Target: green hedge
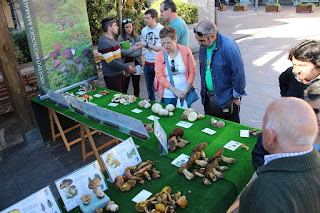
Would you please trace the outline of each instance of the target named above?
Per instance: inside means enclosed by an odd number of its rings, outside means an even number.
[[[20,31],[16,30],[18,31],[11,31],[11,36],[14,46],[17,59],[19,64],[30,62],[32,60],[31,55],[29,48],[26,34],[25,30]]]
[[[197,23],[199,19],[198,16],[198,8],[192,3],[186,3],[180,0],[173,0],[176,5],[177,9],[177,15],[181,17],[186,23],[187,24],[192,24]],[[161,3],[165,0],[158,0],[153,3],[152,2],[151,8],[152,8],[158,11],[159,15],[159,22],[162,24],[167,24],[165,23],[164,23],[160,15],[160,7]]]

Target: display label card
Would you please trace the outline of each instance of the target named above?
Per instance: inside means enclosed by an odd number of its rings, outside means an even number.
[[[158,140],[158,150],[161,156],[162,155],[166,155],[168,154],[167,137],[165,132],[157,119],[155,120],[154,121],[154,133]]]
[[[185,121],[179,121],[176,125],[184,128],[188,128],[187,129],[191,127],[193,124]]]
[[[160,119],[159,117],[152,115],[151,115],[146,118],[153,121],[155,121],[153,120]]]
[[[210,135],[212,135],[216,133],[217,132],[209,128],[206,128],[201,131]]]
[[[190,156],[189,156],[185,154],[182,154],[180,155],[170,163],[178,167],[181,167],[182,164],[187,162],[188,161]]]
[[[240,143],[232,140],[229,142],[225,145],[224,144],[224,148],[228,149],[232,151],[234,151],[242,144]]]
[[[15,204],[0,212],[3,213],[10,213],[8,212],[15,213],[13,212],[22,213],[40,212],[53,213],[59,213],[61,212],[53,196],[49,186],[47,186],[42,189],[36,192]]]
[[[109,103],[108,106],[110,106],[115,107],[119,105],[119,103]]]
[[[138,203],[138,202],[147,200],[152,194],[152,193],[148,191],[143,189],[142,191],[135,196],[132,200],[133,202]]]
[[[131,137],[117,145],[111,149],[100,155],[103,162],[110,177],[112,181],[113,182],[118,175],[124,175],[126,167],[135,166],[142,162],[142,160],[133,141],[132,137]]]
[[[133,112],[138,114],[142,112],[143,110],[135,108],[136,109],[130,110]]]
[[[103,96],[104,95],[96,94],[92,96],[99,98]]]
[[[86,93],[86,92],[83,91],[79,91],[74,94],[82,95]]]
[[[103,178],[98,162],[95,161],[65,176],[55,181],[55,184],[68,212],[69,211],[78,206],[82,202],[80,198],[85,194],[89,194],[92,196],[96,196],[93,191],[93,190],[88,188],[89,183],[92,179],[96,178],[100,179],[100,187],[103,192],[108,189],[106,184]]]
[[[249,130],[240,130],[240,137],[247,137],[248,139],[249,135]]]

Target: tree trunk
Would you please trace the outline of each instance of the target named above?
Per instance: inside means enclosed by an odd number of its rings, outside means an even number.
[[[120,0],[118,0],[116,4],[117,8],[117,17],[119,25],[119,30],[120,28],[119,32],[122,32],[122,1]]]

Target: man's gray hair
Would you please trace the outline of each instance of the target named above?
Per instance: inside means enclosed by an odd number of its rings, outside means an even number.
[[[205,36],[209,39],[212,35],[216,35],[217,33],[217,29],[216,25],[212,22],[208,21],[202,21],[197,25],[196,29],[204,34],[206,34]]]

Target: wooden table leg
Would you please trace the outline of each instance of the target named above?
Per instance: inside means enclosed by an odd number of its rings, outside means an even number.
[[[60,122],[55,112],[56,111],[52,111],[52,115],[59,131],[63,140],[68,151],[71,151],[70,146],[65,135],[60,123]]]
[[[48,108],[49,117],[51,132],[53,142],[56,142],[56,137],[54,125],[53,112],[54,111]]]
[[[91,134],[89,129],[88,126],[84,126],[84,128],[85,130],[91,145],[93,151],[96,158],[97,159],[102,171],[105,171],[105,168],[102,162],[97,149],[94,141]]]
[[[87,161],[86,160],[87,155],[86,157],[86,154],[85,141],[84,137],[85,139],[84,134],[85,136],[84,127],[83,125],[80,126],[81,138],[82,154],[83,162]]]

